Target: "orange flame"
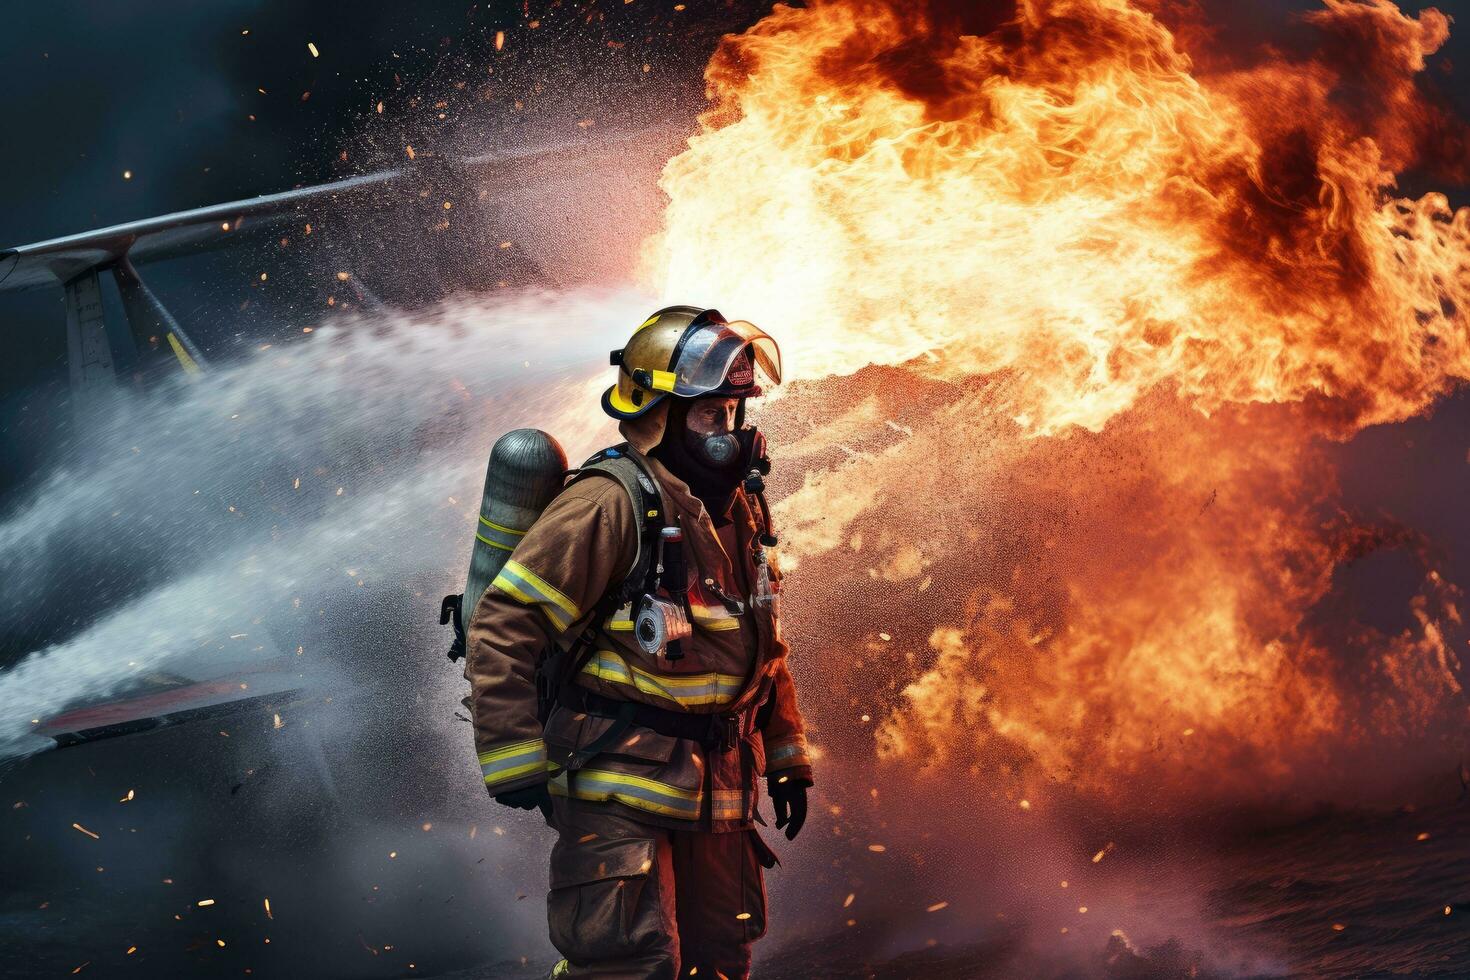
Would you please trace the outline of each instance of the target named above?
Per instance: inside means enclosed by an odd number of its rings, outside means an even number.
[[[1348,742],[1420,738],[1464,702],[1447,634],[1460,626],[1456,595],[1409,532],[1364,528],[1337,509],[1334,470],[1322,440],[1423,413],[1470,375],[1470,208],[1452,212],[1442,194],[1394,198],[1395,175],[1409,167],[1448,170],[1470,144],[1419,84],[1426,60],[1448,37],[1448,18],[1431,8],[1411,19],[1386,0],[1332,0],[1303,18],[1319,38],[1313,53],[1234,63],[1210,46],[1209,28],[1124,0],[1037,0],[953,14],[944,5],[828,0],[775,11],[743,35],[726,37],[706,73],[713,106],[688,148],[665,168],[665,229],[645,247],[646,270],[672,301],[709,301],[773,330],[800,385],[780,405],[809,428],[767,418],[777,444],[803,471],[780,506],[790,554],[822,588],[795,594],[792,615],[840,620],[809,628],[811,659],[870,642],[867,656],[893,688],[879,754],[938,767],[973,761],[1066,779],[1103,794],[1123,775],[1194,777],[1230,761],[1245,788],[1296,779]],[[1383,546],[1420,555],[1423,579],[1401,634],[1319,623],[1343,564]],[[898,660],[864,628],[876,614],[924,624]],[[829,595],[863,593],[864,622],[846,628]],[[875,686],[867,676],[833,699],[843,710]],[[1349,653],[1372,675],[1371,684],[1343,667]],[[1358,85],[1372,90],[1367,111],[1352,102]]]

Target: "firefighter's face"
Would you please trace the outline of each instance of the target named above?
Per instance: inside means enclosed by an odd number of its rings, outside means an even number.
[[[693,434],[700,438],[723,435],[734,431],[736,414],[739,404],[738,399],[721,397],[695,399],[686,415],[686,427]]]
[[[739,399],[724,397],[709,397],[694,400],[687,410],[683,438],[688,450],[705,465],[722,470],[738,465],[741,445],[734,432]]]

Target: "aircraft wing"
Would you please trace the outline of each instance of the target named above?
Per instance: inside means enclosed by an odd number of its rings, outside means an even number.
[[[231,236],[247,225],[284,219],[295,214],[298,207],[385,185],[402,177],[404,170],[394,169],[318,185],[169,214],[34,243],[0,251],[0,292],[65,284],[91,269],[106,266],[127,257],[134,263],[169,258],[195,251],[228,244]]]
[[[288,657],[280,657],[259,663],[243,665],[232,671],[206,680],[181,677],[158,678],[127,693],[67,710],[57,715],[42,719],[31,731],[55,740],[60,747],[150,730],[159,727],[231,714],[253,707],[279,707],[297,700],[306,686],[297,661]]]

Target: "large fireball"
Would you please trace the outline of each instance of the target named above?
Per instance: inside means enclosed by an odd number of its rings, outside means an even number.
[[[881,757],[916,768],[1066,781],[1094,795],[1118,794],[1133,778],[1207,793],[1324,785],[1404,749],[1452,736],[1465,722],[1458,591],[1435,570],[1432,549],[1405,528],[1368,524],[1340,507],[1329,442],[1425,413],[1470,375],[1470,209],[1452,213],[1443,194],[1397,198],[1396,176],[1411,168],[1456,178],[1465,132],[1422,92],[1426,60],[1447,38],[1448,18],[1431,8],[1411,19],[1390,3],[1331,0],[1303,20],[1319,37],[1311,57],[1271,49],[1197,64],[1189,46],[1209,29],[1161,5],[1105,0],[990,5],[979,11],[849,0],[782,8],[722,45],[707,73],[713,107],[687,149],[665,169],[666,227],[644,252],[649,273],[670,297],[709,297],[778,335],[797,379],[781,441],[801,472],[778,508],[806,588],[793,596],[804,661],[842,679],[803,691],[829,718],[861,703],[882,709],[874,744]],[[1396,631],[1369,628],[1334,607],[1334,580],[1347,564],[1387,546],[1412,554],[1421,579]]]

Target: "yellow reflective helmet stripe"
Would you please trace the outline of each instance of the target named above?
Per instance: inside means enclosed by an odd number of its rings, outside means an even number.
[[[526,605],[538,605],[557,630],[565,630],[582,615],[576,604],[523,565],[513,560],[508,560],[491,584]]]
[[[653,370],[650,373],[652,381],[652,388],[659,391],[668,392],[673,392],[677,379],[676,375],[673,371]]]
[[[660,316],[660,313],[654,313],[641,324],[634,332],[635,333],[657,322]]]

